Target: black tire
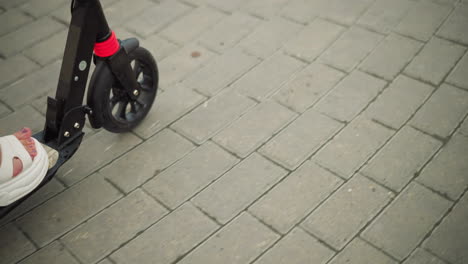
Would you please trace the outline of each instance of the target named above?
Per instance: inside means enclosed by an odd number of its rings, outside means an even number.
[[[99,61],[91,79],[88,97],[88,104],[91,108],[93,112],[92,117],[96,123],[102,125],[102,127],[111,132],[118,133],[128,132],[139,124],[146,116],[150,110],[153,104],[157,94],[159,77],[157,65],[150,52],[140,46],[129,54],[129,57],[141,88],[137,100],[132,100],[122,88],[105,62]]]

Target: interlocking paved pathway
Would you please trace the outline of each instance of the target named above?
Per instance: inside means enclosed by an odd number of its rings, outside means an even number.
[[[76,156],[63,167],[54,180],[5,219],[0,220],[0,263],[181,263],[188,264],[253,263],[258,264],[331,263],[435,263],[468,264],[468,0],[113,0],[102,0],[110,23],[119,37],[137,36],[144,47],[151,50],[159,63],[161,92],[148,118],[131,133],[118,135],[86,128],[87,135]],[[0,0],[0,135],[8,134],[26,125],[37,131],[43,127],[46,95],[52,95],[56,86],[69,18],[69,0]]]

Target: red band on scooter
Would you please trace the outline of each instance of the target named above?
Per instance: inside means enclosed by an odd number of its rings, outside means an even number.
[[[119,50],[120,46],[120,45],[113,30],[112,33],[110,37],[106,40],[102,42],[96,43],[95,42],[94,48],[94,52],[97,56],[102,57],[108,57],[113,55]]]

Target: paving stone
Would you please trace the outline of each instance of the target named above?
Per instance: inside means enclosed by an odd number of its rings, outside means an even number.
[[[29,0],[20,0],[16,1],[6,0],[0,0],[0,7],[6,8],[10,9],[8,8],[13,8]]]
[[[0,48],[0,54],[6,57],[8,57],[36,43],[42,39],[44,39],[57,32],[65,28],[64,26],[57,22],[47,17],[45,17],[38,20],[28,24],[24,25],[18,29],[0,37],[0,42],[2,45]]]
[[[468,75],[465,73],[468,72],[468,53],[466,53],[464,57],[459,61],[457,65],[446,79],[447,82],[455,85],[462,88],[468,89]]]
[[[337,22],[341,24],[350,25],[354,24],[359,17],[365,12],[373,1],[371,0],[328,0],[323,3],[322,9],[319,15],[321,16]]]
[[[11,83],[17,80],[25,75],[35,71],[39,68],[37,64],[20,54],[0,62],[0,89]],[[2,94],[4,90],[3,89]]]
[[[422,41],[428,41],[446,18],[450,13],[453,7],[446,5],[442,5],[430,2],[420,2],[411,8],[396,28],[396,31],[400,33]]]
[[[33,19],[30,17],[21,12],[17,9],[10,9],[0,15],[0,35],[3,35],[13,31],[19,27],[23,25],[32,21]]]
[[[35,45],[28,49],[23,52],[26,56],[37,62],[43,66],[44,66],[63,56],[64,51],[68,32],[64,30]]]
[[[220,53],[222,53],[226,51],[235,45],[254,30],[260,23],[261,20],[252,16],[240,12],[236,12],[231,15],[226,17],[215,25],[210,29],[200,36],[199,41],[205,46]]]
[[[202,96],[180,85],[178,85],[159,94],[155,103],[149,113],[141,123],[134,130],[135,133],[146,139],[152,136],[187,113],[206,99]]]
[[[365,26],[382,33],[388,34],[395,28],[399,25],[400,21],[404,18],[408,11],[416,5],[416,1],[406,0],[396,0],[392,1],[382,0],[376,0],[370,7],[361,17],[358,21],[358,24]]]
[[[198,7],[186,15],[170,25],[161,31],[161,35],[177,43],[186,43],[195,38],[218,22],[224,17],[223,13],[212,8],[206,7]]]
[[[115,252],[109,257],[116,263],[141,263],[139,264],[152,263],[165,264],[174,263],[217,229],[217,225],[197,209],[188,203],[186,203],[154,225],[147,229],[143,233]]]
[[[89,220],[85,223],[63,237],[61,240],[83,263],[93,263],[110,253],[158,220],[164,216],[167,212],[165,208],[148,195],[140,190],[136,190]],[[125,212],[124,216],[121,212]]]
[[[339,178],[310,161],[308,161],[300,167],[276,186],[249,208],[250,212],[281,233],[285,234],[329,196],[342,182]]]
[[[36,252],[27,258],[23,261],[19,262],[21,264],[52,264],[56,263],[57,264],[64,263],[77,264],[79,263],[67,250],[60,242],[55,241],[50,244]]]
[[[318,63],[313,63],[307,67],[284,85],[274,97],[277,101],[298,112],[302,113],[312,106],[321,98],[326,94],[344,77],[343,73],[334,69]]]
[[[465,44],[468,44],[468,33],[466,29],[468,25],[468,16],[466,15],[468,11],[468,3],[466,0],[465,3],[458,5],[454,12],[450,16],[444,23],[440,28],[437,33],[439,36]]]
[[[342,126],[339,122],[318,113],[312,109],[310,109],[297,119],[260,149],[260,152],[289,169],[293,170],[296,168],[312,154],[330,139]]]
[[[303,24],[307,24],[319,14],[320,14],[320,6],[324,0],[292,0],[287,3],[283,8],[280,14],[285,17],[289,19]]]
[[[102,169],[101,172],[105,177],[118,186],[122,190],[127,193],[131,191],[151,178],[194,149],[193,144],[181,136],[167,129],[166,129],[151,138]]]
[[[42,246],[46,245],[64,234],[121,197],[121,194],[98,174],[94,174],[81,182],[61,193],[17,220],[19,226],[37,245]]]
[[[405,126],[391,139],[385,147],[370,160],[367,166],[361,172],[369,177],[398,192],[400,192],[404,187],[420,170],[423,166],[435,153],[441,146],[441,142],[410,127]]]
[[[314,60],[339,37],[344,30],[344,27],[326,21],[321,19],[316,19],[311,23],[309,24],[294,37],[284,44],[284,48],[287,53],[310,62]]]
[[[104,12],[106,19],[111,27],[115,27],[121,24],[127,25],[127,22],[132,18],[137,16],[140,17],[144,10],[147,10],[157,5],[155,3],[149,0],[134,0],[130,1],[117,1],[116,3],[109,6],[104,6]]]
[[[176,20],[185,13],[189,12],[190,7],[186,5],[176,1],[165,1],[160,4],[156,5],[150,5],[149,8],[146,8],[136,16],[132,19],[125,21],[125,27],[131,30],[144,37],[146,37],[153,33],[157,32],[161,30],[172,22]]]
[[[375,49],[363,62],[360,66],[360,69],[388,80],[393,80],[412,59],[422,46],[420,42],[404,37],[395,34],[391,34],[383,41]]]
[[[70,6],[66,5],[63,6],[54,10],[50,15],[52,17],[63,23],[68,24],[69,24],[71,19]],[[102,3],[101,4],[102,6]]]
[[[241,10],[248,12],[256,16],[258,16],[264,18],[270,18],[277,14],[288,1],[289,0],[251,0],[246,2],[244,3],[246,4],[241,5]]]
[[[204,188],[234,166],[238,161],[237,159],[211,142],[207,142],[189,154],[172,166],[148,182],[143,186],[145,190],[167,206],[174,209]]]
[[[425,168],[417,179],[417,181],[442,193],[455,200],[460,196],[468,185],[468,178],[466,173],[468,166],[466,159],[468,152],[468,138],[457,133],[449,142]]]
[[[392,264],[396,264],[396,262],[364,241],[357,236],[353,241],[346,246],[341,252],[337,254],[335,258],[329,263],[332,264],[358,264],[367,263]]]
[[[271,101],[267,101],[260,104],[256,107],[234,122],[228,127],[218,134],[213,140],[238,156],[244,158],[254,151],[296,117],[298,116],[291,111],[275,102]]]
[[[353,239],[364,226],[376,216],[379,212],[390,200],[393,195],[383,188],[364,177],[356,175],[345,184],[319,207],[315,210],[301,224],[304,228],[336,249],[340,250],[344,248],[347,243]]]
[[[198,206],[221,223],[226,223],[247,207],[251,203],[269,189],[277,182],[286,175],[286,171],[275,165],[258,154],[254,153],[236,166],[201,192],[192,200]]]
[[[12,134],[24,127],[25,125],[31,129],[35,133],[41,131],[44,127],[45,122],[45,118],[33,108],[29,106],[26,106],[0,119],[0,123],[3,125],[0,128],[0,135],[7,135]]]
[[[431,94],[434,88],[431,86],[407,77],[403,75],[399,75],[382,93],[366,110],[364,114],[369,117],[398,130],[418,109],[427,99]]]
[[[423,249],[418,248],[417,250],[412,253],[410,257],[403,262],[403,264],[446,264],[446,263],[430,253]]]
[[[266,22],[264,22],[254,31],[240,42],[239,46],[245,49],[249,53],[261,58],[266,59],[282,46],[285,42],[293,36],[297,34],[302,28],[302,26],[279,17],[275,17],[270,20]]]
[[[34,208],[61,192],[65,189],[63,185],[55,179],[53,179],[49,182],[23,202],[13,210],[6,216],[0,220],[0,224],[9,222],[30,211]]]
[[[200,144],[204,142],[213,136],[219,131],[225,127],[231,122],[239,117],[255,104],[254,101],[239,94],[234,91],[228,90],[217,95],[198,107],[193,111],[179,120],[174,124],[172,126],[176,131],[188,137],[197,143]]]
[[[448,41],[436,38],[434,38],[427,43],[423,49],[412,61],[405,70],[405,73],[416,78],[427,81],[435,85],[439,84],[455,65],[465,52],[466,48]]]
[[[270,264],[274,263],[281,264],[318,263],[326,263],[335,253],[302,230],[296,227],[294,230],[283,238],[264,255],[255,262],[257,264]]]
[[[16,109],[34,99],[46,94],[57,87],[59,73],[61,65],[61,61],[57,61],[17,81],[2,90],[0,97],[1,100],[8,103],[8,105]]]
[[[188,44],[180,49],[176,52],[170,55],[164,59],[159,63],[159,74],[160,78],[159,82],[159,86],[165,89],[169,87],[175,83],[181,81],[188,75],[196,70],[202,65],[207,63],[215,54],[207,49],[195,44]]]
[[[48,0],[44,1],[29,1],[19,7],[20,9],[36,18],[42,17],[43,16],[47,14],[60,7],[68,4],[68,1],[64,0]]]
[[[444,138],[450,135],[455,128],[463,119],[468,110],[468,93],[459,89],[453,87],[444,83],[429,99],[416,114],[410,122],[410,124],[424,131]]]
[[[162,60],[173,53],[177,50],[178,50],[179,46],[165,39],[164,39],[158,35],[155,34],[150,36],[145,40],[142,42],[144,42],[142,46],[150,51],[153,56],[158,64]]]
[[[225,88],[236,80],[258,63],[259,59],[244,53],[238,49],[233,49],[220,56],[215,58],[208,63],[193,74],[188,77],[183,81],[183,85],[208,96],[212,96],[216,94],[221,90]]]
[[[372,155],[393,135],[393,131],[364,118],[359,118],[354,120],[344,129],[328,144],[315,155],[314,159],[321,165],[332,170],[341,176],[346,178],[350,178]]]
[[[461,126],[459,132],[464,135],[467,136],[468,136],[468,118],[465,118],[465,120]]]
[[[12,224],[8,224],[0,229],[0,234],[2,238],[0,241],[0,255],[3,257],[0,259],[0,263],[5,264],[11,263],[15,263],[25,257],[32,253],[36,250],[35,246],[31,243],[25,235]]]
[[[260,101],[267,98],[279,89],[283,83],[290,79],[293,74],[305,66],[304,63],[291,57],[276,52],[275,54],[258,65],[233,84],[232,87],[242,94]]]
[[[376,47],[383,37],[384,36],[357,27],[353,27],[342,34],[338,40],[319,57],[319,61],[333,66],[344,71],[350,72]]]
[[[115,264],[113,263],[108,259],[107,258],[103,260],[98,263],[99,264]]]
[[[197,1],[214,7],[227,13],[231,13],[239,9],[239,7],[247,1],[248,0],[197,0]]]
[[[8,107],[1,103],[0,104],[0,118],[2,118],[7,115],[11,113],[11,111]]]
[[[275,242],[280,237],[247,213],[242,214],[202,244],[179,262],[180,264],[225,263],[237,264],[244,263],[249,263]]]
[[[343,121],[350,121],[360,113],[379,93],[385,86],[386,82],[370,75],[359,71],[355,71],[346,77],[329,93],[318,102],[314,107],[316,110],[336,119]]]
[[[441,257],[455,264],[460,264],[468,262],[468,252],[466,251],[466,247],[468,240],[468,233],[465,231],[468,230],[468,223],[466,220],[468,217],[468,196],[466,193],[458,203],[431,235],[423,246]]]
[[[418,184],[412,183],[387,207],[362,234],[363,238],[400,260],[407,257],[416,246],[422,241],[425,236],[441,218],[445,212],[449,209],[451,203],[434,193]]]

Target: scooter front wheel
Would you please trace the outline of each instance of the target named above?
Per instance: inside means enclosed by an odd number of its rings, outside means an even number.
[[[107,64],[103,61],[97,63],[96,68],[91,79],[88,97],[88,104],[92,110],[92,119],[107,130],[116,133],[128,132],[140,123],[146,116],[150,110],[157,94],[159,78],[157,64],[149,51],[139,46],[128,54],[131,64],[140,87],[140,92],[134,99],[130,98],[118,81],[113,75]]]

